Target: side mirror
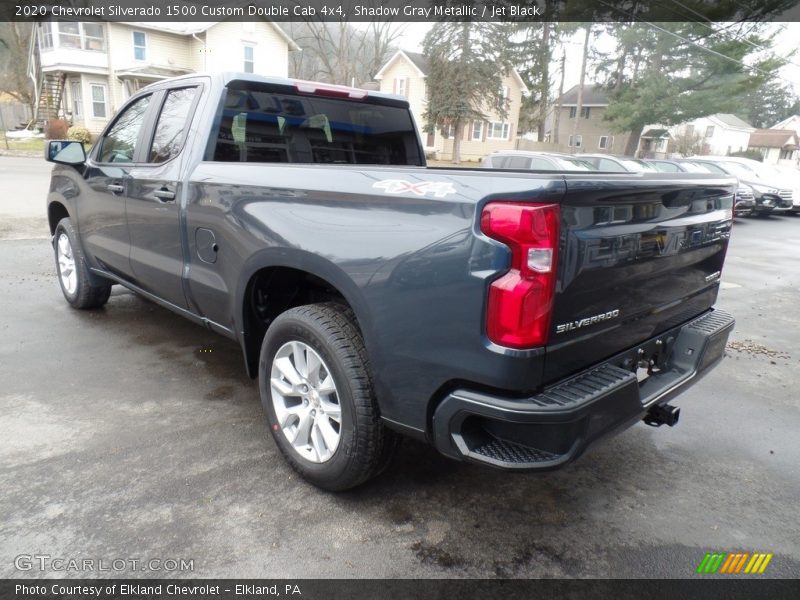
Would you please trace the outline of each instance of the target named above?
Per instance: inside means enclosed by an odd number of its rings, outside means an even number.
[[[78,166],[84,164],[86,160],[86,152],[82,142],[71,140],[50,140],[45,147],[45,161],[74,166]]]

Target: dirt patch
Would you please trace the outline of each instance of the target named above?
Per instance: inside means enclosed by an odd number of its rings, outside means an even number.
[[[0,240],[44,239],[48,239],[50,235],[48,222],[46,217],[11,217],[4,215],[0,217]]]
[[[755,342],[749,339],[741,341],[732,341],[727,344],[727,349],[741,353],[745,353],[754,356],[762,356],[773,359],[790,359],[791,356],[782,351],[771,349],[761,344]]]

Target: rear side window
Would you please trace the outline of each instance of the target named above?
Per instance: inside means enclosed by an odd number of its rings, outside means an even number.
[[[545,159],[539,158],[532,158],[529,168],[536,170],[554,170],[554,165],[549,161]]]
[[[416,132],[408,109],[316,96],[290,95],[255,89],[229,89],[226,94],[212,159],[216,161],[233,162],[416,165],[421,165]]]
[[[522,156],[511,156],[507,158],[504,168],[509,169],[526,169],[530,168],[531,160],[530,158]]]
[[[600,171],[613,172],[626,172],[626,170],[616,162],[606,159],[598,159],[598,168]]]
[[[191,107],[197,92],[197,88],[188,88],[174,89],[169,91],[165,100],[158,120],[149,154],[148,162],[155,163],[165,162],[178,155],[182,146],[191,113]]]
[[[99,162],[106,163],[128,163],[133,162],[135,155],[140,134],[151,97],[148,95],[136,100],[123,111],[103,139],[99,155]]]
[[[657,163],[653,163],[655,167],[658,171],[665,172],[681,172],[678,166],[671,163],[665,163],[659,162]]]

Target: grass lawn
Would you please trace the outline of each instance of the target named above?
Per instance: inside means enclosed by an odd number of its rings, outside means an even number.
[[[18,139],[10,138],[6,139],[5,134],[0,133],[0,150],[20,151],[33,152],[39,152],[43,154],[45,143],[45,138],[38,138]]]

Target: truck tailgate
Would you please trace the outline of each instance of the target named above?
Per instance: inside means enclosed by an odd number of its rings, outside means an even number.
[[[561,235],[558,262],[558,278],[544,371],[544,383],[552,382],[620,352],[690,319],[710,308],[715,302],[732,223],[732,205],[736,181],[689,175],[623,176],[583,174],[579,176],[566,176],[567,189],[561,207]]]

